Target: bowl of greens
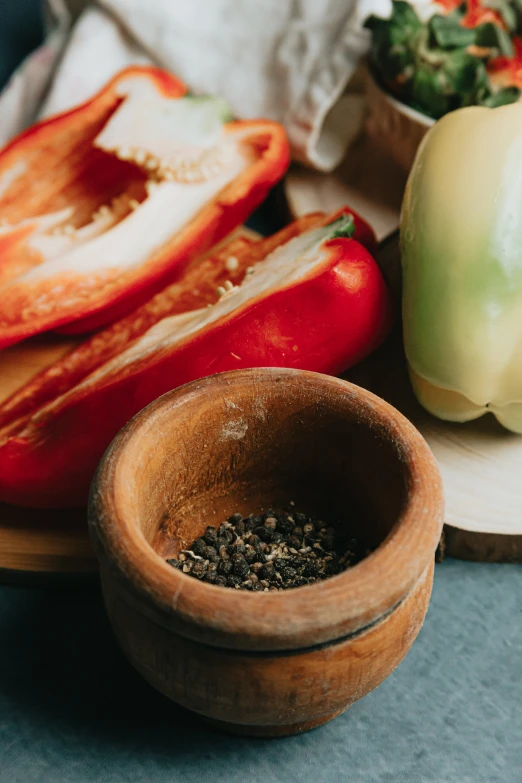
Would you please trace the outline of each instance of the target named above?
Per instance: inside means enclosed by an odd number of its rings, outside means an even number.
[[[454,0],[441,0],[437,3],[392,0],[392,10],[389,19],[371,15],[364,24],[372,33],[369,95],[370,111],[368,130],[402,166],[409,168],[421,139],[433,123],[448,112],[470,105],[480,105],[492,108],[520,100],[522,93],[522,27],[521,20],[522,0],[469,0],[459,3]]]

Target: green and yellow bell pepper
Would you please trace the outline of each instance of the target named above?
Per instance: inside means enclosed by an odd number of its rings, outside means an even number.
[[[443,419],[460,422],[476,419],[489,411],[509,430],[522,434],[522,103],[496,108],[468,107],[449,114],[433,127],[423,141],[410,174],[403,205],[401,232],[403,267],[403,314],[405,349],[414,389],[419,400],[430,412]]]

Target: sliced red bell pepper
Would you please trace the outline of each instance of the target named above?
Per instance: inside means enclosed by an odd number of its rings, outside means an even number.
[[[462,27],[474,28],[482,24],[491,23],[496,24],[506,30],[506,25],[501,13],[493,8],[483,4],[480,0],[466,0],[465,4],[466,8],[464,16],[461,22]],[[462,0],[436,0],[436,4],[442,8],[443,12],[449,14],[463,5]]]
[[[514,48],[514,53],[512,57],[500,56],[489,61],[487,65],[487,70],[491,83],[498,88],[515,87],[522,90],[522,37],[514,37],[512,40]]]
[[[29,129],[8,145],[0,156],[0,349],[38,332],[68,325],[68,332],[80,333],[104,326],[138,306],[178,276],[187,262],[216,244],[250,214],[284,173],[289,161],[289,149],[283,126],[266,120],[228,121],[228,111],[221,100],[202,96],[187,96],[185,84],[157,68],[137,67],[120,72],[99,94],[81,106]]]
[[[322,225],[333,218],[322,213],[313,213],[295,221],[274,235],[257,241],[244,235],[230,240],[219,250],[204,258],[193,261],[179,281],[169,286],[128,315],[89,338],[36,376],[0,405],[0,428],[36,410],[44,404],[66,392],[97,368],[127,348],[159,320],[169,316],[200,308],[218,301],[218,288],[228,282],[236,285],[242,282],[247,269],[262,259],[278,246],[313,226]],[[364,239],[371,230],[359,217],[357,224]]]
[[[472,29],[484,24],[491,23],[496,25],[505,30],[506,24],[500,12],[491,7],[484,5],[478,0],[467,0],[466,5],[466,12],[461,22],[461,26]]]
[[[391,325],[392,307],[389,293],[376,263],[364,247],[349,237],[354,231],[353,219],[343,214],[328,224],[308,230],[280,246],[253,267],[242,283],[223,295],[215,305],[160,320],[124,351],[101,366],[70,390],[32,415],[7,426],[0,434],[0,500],[27,506],[57,507],[85,503],[89,483],[98,460],[114,435],[133,414],[161,394],[186,382],[225,370],[259,366],[286,366],[336,374],[360,360],[381,343]]]

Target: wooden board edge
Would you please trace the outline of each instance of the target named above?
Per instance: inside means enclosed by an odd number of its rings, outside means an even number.
[[[464,560],[480,562],[501,563],[522,563],[522,535],[513,535],[470,531],[445,524],[444,529],[444,535],[443,556]]]

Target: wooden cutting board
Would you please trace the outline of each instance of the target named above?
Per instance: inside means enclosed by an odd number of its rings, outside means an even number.
[[[522,437],[508,433],[490,416],[462,425],[443,422],[425,412],[416,401],[409,382],[399,333],[395,334],[382,349],[346,375],[348,379],[370,389],[400,409],[421,431],[435,454],[443,477],[446,499],[445,554],[465,559],[502,562],[507,561],[522,562]],[[351,149],[345,161],[334,174],[325,175],[295,167],[287,177],[285,185],[288,204],[293,217],[315,210],[334,210],[345,204],[350,205],[372,224],[381,243],[380,263],[396,294],[400,295],[400,262],[397,232],[400,206],[407,174],[363,137]]]
[[[96,570],[96,562],[88,539],[85,509],[53,511],[22,509],[0,503],[0,572],[10,570],[37,573],[87,573]],[[51,335],[44,335],[0,352],[0,402],[21,386],[43,368],[59,358],[74,346],[74,341]]]

